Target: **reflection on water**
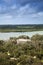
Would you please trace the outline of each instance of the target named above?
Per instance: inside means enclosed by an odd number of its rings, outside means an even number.
[[[10,38],[11,37],[17,37],[21,35],[26,35],[30,37],[35,34],[42,34],[43,36],[43,31],[36,31],[32,32],[10,32],[4,33],[0,33],[0,40],[6,40]]]

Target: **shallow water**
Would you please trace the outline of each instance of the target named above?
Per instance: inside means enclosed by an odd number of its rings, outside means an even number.
[[[17,37],[21,35],[26,35],[30,37],[31,37],[36,34],[40,34],[43,35],[43,31],[36,31],[32,32],[13,32],[1,33],[0,31],[0,40],[7,40],[11,37]]]

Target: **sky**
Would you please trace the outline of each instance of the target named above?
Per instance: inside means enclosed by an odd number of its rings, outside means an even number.
[[[18,24],[43,24],[43,0],[0,0],[0,25],[9,24],[15,24],[13,25]]]

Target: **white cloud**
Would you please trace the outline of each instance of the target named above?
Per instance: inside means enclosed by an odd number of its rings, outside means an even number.
[[[38,14],[39,16],[43,16],[43,12],[39,12]]]
[[[6,6],[4,6],[0,5],[0,13],[6,12],[7,10]]]
[[[42,16],[43,18],[43,12],[36,12],[36,10],[34,8],[30,7],[30,4],[26,4],[28,5],[18,7],[17,5],[13,5],[9,7],[4,6],[0,6],[0,13],[2,12],[2,14],[0,14],[0,22],[2,25],[2,23],[5,24],[12,24],[15,23],[13,24],[26,23],[33,23],[31,22],[36,23],[38,20],[38,22],[43,20]],[[3,0],[10,3],[11,0]]]
[[[2,0],[8,3],[9,3],[13,0]]]
[[[4,14],[0,15],[0,17],[1,21],[2,19],[4,20],[7,19],[5,20],[9,19],[12,19],[12,16],[8,14]]]
[[[4,7],[0,6],[0,13],[7,14],[9,14],[14,17],[21,17],[28,16],[29,14],[29,16],[34,13],[36,12],[33,7],[32,9],[28,3],[27,5],[19,7],[17,5],[13,5],[9,7],[3,6]]]
[[[28,3],[27,5],[20,7],[18,11],[18,16],[21,17],[28,16],[32,16],[30,15],[36,12],[33,8],[32,9]]]
[[[17,6],[15,5],[13,5],[9,8],[13,9],[17,9]]]
[[[43,17],[43,12],[39,12],[32,14],[32,17],[38,18]]]

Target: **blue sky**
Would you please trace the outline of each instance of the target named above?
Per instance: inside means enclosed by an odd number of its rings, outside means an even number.
[[[3,24],[43,24],[43,0],[0,0],[0,25]]]

